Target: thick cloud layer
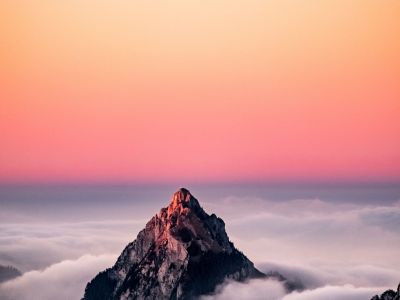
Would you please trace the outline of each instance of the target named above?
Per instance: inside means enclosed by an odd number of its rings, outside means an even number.
[[[327,286],[319,288],[313,290],[309,290],[299,293],[295,292],[291,294],[284,296],[282,300],[335,300],[341,299],[346,300],[368,300],[372,298],[375,294],[379,293],[379,290],[370,288],[356,288],[350,285],[346,285],[344,286]]]
[[[83,295],[84,289],[87,282],[97,274],[100,270],[104,269],[110,265],[115,261],[116,257],[111,255],[93,256],[87,255],[75,260],[66,260],[50,266],[42,271],[29,271],[18,278],[4,283],[0,285],[0,291],[1,299],[6,300],[25,300],[38,299],[42,300],[67,299],[80,299]]]
[[[218,294],[210,296],[202,297],[201,300],[230,300],[235,299],[258,300],[322,300],[370,300],[375,294],[380,293],[380,290],[375,288],[357,288],[351,285],[339,286],[324,286],[319,288],[297,292],[293,292],[289,294],[285,294],[283,287],[280,283],[269,280],[252,280],[246,283],[228,282],[223,286],[221,286]]]
[[[31,224],[27,223],[17,224],[0,224],[0,264],[5,265],[12,265],[23,271],[42,269],[58,262],[68,259],[76,259],[86,254],[95,255],[99,255],[112,253],[114,255],[120,253],[127,243],[135,238],[137,233],[146,222],[143,219],[138,221],[114,221],[92,222],[60,223],[49,223]]]
[[[308,288],[316,288],[328,285],[344,285],[350,282],[357,287],[381,287],[381,289],[388,287],[395,287],[400,280],[400,271],[393,268],[386,268],[369,265],[355,265],[321,266],[317,268],[309,266],[292,265],[288,265],[273,263],[263,263],[258,265],[259,269],[265,272],[272,270],[276,270],[277,271],[287,278],[294,281],[300,281]]]
[[[213,212],[224,219],[227,231],[232,241],[263,271],[277,270],[289,279],[300,280],[308,287],[306,291],[283,296],[283,286],[273,281],[254,280],[246,284],[233,282],[222,285],[218,294],[203,299],[259,299],[260,295],[269,299],[290,300],[339,299],[348,300],[369,299],[372,295],[397,286],[400,279],[400,262],[397,257],[400,246],[400,201],[394,201],[346,201],[327,201],[319,198],[303,199],[294,198],[277,200],[266,197],[234,196],[215,199],[199,198],[200,202],[209,213]],[[59,221],[49,218],[46,222],[41,219],[29,220],[29,211],[23,211],[17,222],[10,221],[16,208],[7,213],[6,204],[0,214],[8,216],[7,221],[0,221],[0,264],[15,266],[26,273],[21,277],[0,286],[0,299],[13,300],[36,299],[78,299],[82,296],[86,283],[98,272],[112,265],[125,246],[134,239],[151,215],[156,212],[153,202],[150,206],[144,201],[135,202],[130,210],[118,207],[118,202],[104,200],[95,210],[91,210],[94,201],[80,204],[88,206],[82,210],[91,212],[92,221],[87,221],[88,215],[83,219],[67,221],[72,208]],[[57,214],[62,215],[63,208],[56,204]],[[124,209],[124,214],[115,213]]]
[[[236,299],[265,300],[279,300],[283,298],[285,294],[285,291],[283,287],[280,283],[273,280],[268,280],[256,279],[245,283],[235,282],[228,282],[217,289],[216,295],[201,297],[201,300],[227,300]]]
[[[227,215],[224,219],[227,224],[228,233],[238,247],[245,253],[258,263],[267,261],[293,265],[308,265],[319,269],[323,267],[327,269],[347,266],[370,265],[383,268],[400,269],[400,263],[397,252],[400,247],[400,228],[398,220],[400,219],[400,202],[389,205],[355,203],[338,203],[326,202],[318,199],[279,201],[273,201],[257,198],[245,198],[229,197],[220,202],[206,203],[210,210],[214,211],[219,215]]]

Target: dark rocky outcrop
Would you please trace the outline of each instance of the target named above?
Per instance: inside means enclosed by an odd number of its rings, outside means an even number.
[[[242,253],[236,249],[226,234],[224,221],[214,214],[208,215],[188,190],[182,188],[174,194],[169,206],[160,210],[146,225],[134,241],[127,245],[113,267],[100,273],[87,285],[84,296],[84,300],[145,299],[192,299],[202,295],[212,293],[216,287],[227,279],[243,281],[253,278],[269,277],[281,281],[290,290],[295,289],[294,285],[286,281],[284,277],[277,273],[264,274],[255,268],[252,262]]]
[[[388,290],[386,291],[380,296],[377,295],[372,298],[371,300],[400,300],[400,282],[397,288],[397,291],[392,290]]]
[[[22,274],[19,270],[14,267],[10,266],[4,266],[0,265],[0,283],[13,279],[22,275]]]

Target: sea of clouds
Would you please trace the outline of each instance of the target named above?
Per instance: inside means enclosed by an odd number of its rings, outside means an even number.
[[[224,219],[228,234],[237,247],[251,259],[261,271],[277,270],[287,278],[301,281],[306,287],[305,291],[286,294],[282,285],[274,280],[252,280],[246,283],[226,282],[217,289],[218,293],[202,298],[206,300],[232,299],[305,300],[323,299],[366,300],[388,288],[395,288],[400,280],[400,264],[398,253],[400,246],[400,201],[383,204],[359,201],[353,202],[334,202],[321,199],[297,199],[278,201],[260,197],[245,197],[229,196],[213,201],[199,199],[206,211],[215,213]],[[25,273],[19,278],[0,284],[0,299],[9,300],[42,299],[80,299],[83,295],[86,283],[100,271],[112,265],[127,243],[131,241],[155,211],[143,209],[129,218],[107,214],[107,219],[91,221],[63,221],[41,219],[31,220],[20,215],[17,222],[0,222],[0,264],[15,266]]]

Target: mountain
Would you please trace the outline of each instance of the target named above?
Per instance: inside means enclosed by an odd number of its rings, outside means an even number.
[[[397,292],[396,292],[392,290],[391,289],[386,291],[380,296],[377,295],[372,298],[371,300],[400,300],[400,282],[397,288]]]
[[[0,265],[0,283],[10,280],[22,275],[22,273],[17,269],[11,266],[6,266]]]
[[[253,264],[244,254],[237,250],[229,239],[225,230],[225,222],[214,214],[208,215],[187,189],[182,188],[174,194],[168,207],[164,208],[149,221],[134,241],[127,245],[113,267],[98,274],[86,287],[83,300],[146,299],[192,299],[202,295],[212,293],[216,287],[227,279],[241,281],[253,278],[271,278],[281,281],[289,291],[302,286],[288,281],[281,274],[274,272],[265,274],[256,269]]]

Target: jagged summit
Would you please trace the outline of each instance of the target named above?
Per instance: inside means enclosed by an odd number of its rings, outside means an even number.
[[[197,199],[196,199],[191,195],[190,191],[185,188],[181,188],[176,192],[175,192],[167,209],[168,211],[168,216],[172,215],[175,211],[178,211],[178,213],[187,213],[188,208],[189,209],[193,209],[197,211],[203,211]]]
[[[256,269],[251,261],[242,253],[235,248],[225,231],[225,223],[214,214],[208,215],[201,207],[197,199],[185,188],[181,188],[174,194],[168,207],[162,208],[146,225],[144,229],[140,231],[135,241],[128,244],[113,267],[98,274],[87,286],[85,291],[84,300],[145,299],[194,299],[201,295],[212,293],[217,285],[228,279],[242,281],[251,278],[267,276]],[[269,276],[281,281],[286,280],[278,274]]]
[[[176,198],[182,200],[182,201],[186,199],[188,198],[186,197],[193,197],[188,189],[181,187],[183,188],[180,188],[174,193],[173,198],[174,199]]]

